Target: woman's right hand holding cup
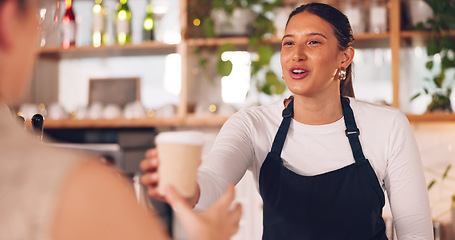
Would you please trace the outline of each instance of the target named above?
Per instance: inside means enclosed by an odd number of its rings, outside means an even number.
[[[145,159],[140,162],[140,168],[144,173],[140,179],[141,184],[147,187],[147,195],[153,198],[164,202],[168,202],[165,196],[160,193],[158,189],[159,182],[159,178],[158,169],[160,164],[160,160],[158,156],[158,150],[155,148],[146,151],[145,155]],[[187,199],[188,203],[192,206],[196,205],[199,198],[200,191],[198,185],[196,188],[195,195]]]
[[[181,220],[185,230],[191,239],[203,240],[208,239],[229,239],[239,230],[239,222],[242,214],[242,210],[239,203],[234,204],[235,194],[234,186],[230,185],[222,197],[204,212],[200,213],[193,211],[192,209],[199,199],[200,190],[198,185],[194,196],[190,198],[185,198],[174,188],[170,186],[167,187],[167,198],[158,192],[159,179],[158,170],[160,163],[157,149],[150,149],[145,153],[145,158],[140,162],[140,167],[144,172],[140,180],[143,185],[147,186],[147,193],[150,197],[167,202],[173,207],[176,212],[178,218]]]
[[[150,197],[166,202],[165,197],[158,192],[158,187],[159,177],[158,172],[159,162],[158,153],[156,149],[148,149],[145,154],[145,158],[140,163],[140,169],[145,173],[141,176],[140,181],[144,186],[147,186],[147,193]]]

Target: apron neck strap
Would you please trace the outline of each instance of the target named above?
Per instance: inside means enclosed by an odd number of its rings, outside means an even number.
[[[352,109],[349,104],[348,100],[345,98],[341,96],[341,101],[344,118],[345,123],[346,127],[345,133],[349,140],[353,155],[356,162],[359,162],[365,159],[359,139],[360,132],[358,128],[357,127]]]
[[[359,139],[360,132],[356,125],[354,115],[352,110],[347,99],[341,96],[341,102],[344,119],[346,127],[345,133],[348,138],[355,161],[358,162],[365,160],[365,157],[363,153]],[[294,113],[293,108],[293,104],[294,98],[289,103],[287,107],[282,111],[282,115],[283,119],[276,134],[275,138],[272,145],[271,151],[279,156],[281,155],[282,150],[291,121]]]
[[[273,142],[271,151],[279,156],[281,155],[282,150],[291,121],[294,113],[293,108],[293,103],[294,99],[292,99],[288,104],[288,106],[282,111],[282,115],[283,119],[275,136],[274,142]]]

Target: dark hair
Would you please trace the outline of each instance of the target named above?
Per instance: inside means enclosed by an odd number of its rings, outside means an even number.
[[[321,3],[308,3],[298,7],[290,14],[288,19],[286,25],[287,26],[291,18],[295,15],[300,13],[307,12],[318,16],[326,21],[331,24],[338,42],[339,48],[342,50],[344,50],[353,44],[354,40],[353,32],[351,26],[347,17],[337,9],[329,5]],[[354,92],[352,84],[352,63],[346,68],[346,79],[340,82],[340,94],[343,96],[347,96],[354,97]]]

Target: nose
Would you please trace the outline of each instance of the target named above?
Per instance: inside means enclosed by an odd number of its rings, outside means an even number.
[[[307,56],[306,55],[305,47],[303,46],[296,45],[295,49],[294,47],[293,60],[296,61],[301,61],[305,60]]]

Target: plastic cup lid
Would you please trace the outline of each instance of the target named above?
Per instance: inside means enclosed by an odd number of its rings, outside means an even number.
[[[168,132],[162,132],[157,135],[155,139],[155,143],[159,144],[160,143],[175,143],[179,144],[198,145],[203,145],[204,141],[203,140],[203,133],[195,131],[170,131]]]

